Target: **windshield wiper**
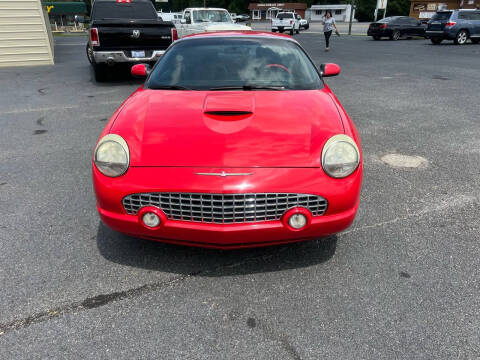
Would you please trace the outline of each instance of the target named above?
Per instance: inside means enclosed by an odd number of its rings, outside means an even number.
[[[242,90],[246,91],[257,90],[269,90],[280,91],[285,90],[285,86],[276,86],[256,85],[245,85],[241,86],[232,86],[218,87],[210,88],[209,90],[213,91],[228,90]]]
[[[183,86],[173,85],[158,85],[151,88],[154,89],[171,90],[193,90],[191,89]]]

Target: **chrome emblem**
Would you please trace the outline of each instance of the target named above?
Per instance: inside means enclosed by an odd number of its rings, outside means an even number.
[[[213,176],[218,176],[222,177],[231,176],[243,176],[254,175],[251,173],[227,173],[224,171],[220,172],[222,173],[195,173],[196,175]]]
[[[133,38],[139,38],[140,36],[140,30],[133,30],[132,35]]]

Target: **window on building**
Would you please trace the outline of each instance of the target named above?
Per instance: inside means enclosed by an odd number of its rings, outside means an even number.
[[[335,10],[335,15],[341,15],[342,14],[342,10]]]
[[[315,14],[318,15],[322,15],[322,10],[315,10]]]

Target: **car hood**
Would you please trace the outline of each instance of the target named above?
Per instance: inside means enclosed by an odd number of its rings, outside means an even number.
[[[328,90],[281,91],[172,91],[146,89],[137,91],[129,98],[109,131],[122,136],[130,148],[130,166],[182,166],[205,167],[319,167],[323,144],[334,134],[344,133],[344,128],[335,103]]]

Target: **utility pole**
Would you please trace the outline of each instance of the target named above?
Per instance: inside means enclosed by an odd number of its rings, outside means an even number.
[[[348,35],[351,35],[351,30],[352,26],[353,16],[355,5],[355,0],[351,0],[350,16],[349,21],[349,26]]]
[[[203,7],[206,8],[206,0],[203,0]]]

